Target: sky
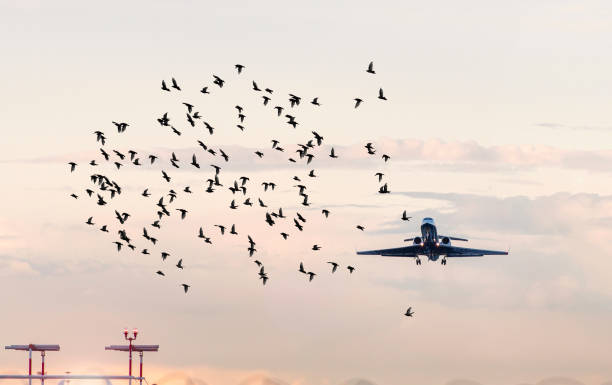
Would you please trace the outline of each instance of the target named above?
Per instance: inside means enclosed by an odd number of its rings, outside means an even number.
[[[609,115],[612,57],[612,6],[606,1],[312,1],[292,4],[280,1],[206,1],[56,2],[0,1],[2,134],[0,142],[0,288],[3,316],[0,320],[0,344],[58,343],[62,351],[47,354],[48,373],[126,373],[126,356],[102,349],[105,345],[122,343],[122,329],[138,327],[138,343],[161,345],[159,352],[144,357],[148,384],[273,385],[396,385],[414,383],[426,385],[604,385],[612,381],[609,347],[612,343],[612,253],[608,246],[612,235],[611,120]],[[418,233],[422,217],[434,217],[440,233],[469,238],[468,246],[511,251],[509,255],[417,265],[411,260],[354,255],[356,250],[402,246],[403,239]],[[282,207],[288,218],[271,227],[264,223],[265,210],[257,207],[227,208],[234,197],[225,187],[244,174],[250,177],[248,197],[265,201],[271,210]],[[123,187],[123,193],[101,208],[84,193],[93,172],[108,174]],[[136,150],[144,166],[126,165],[119,170],[102,161],[93,131],[104,131],[108,150]],[[190,209],[184,221],[174,211],[159,230],[151,228],[156,200],[172,187],[180,193],[171,207]],[[152,255],[114,249],[118,225],[113,210],[132,213],[125,227],[139,248],[148,247]],[[311,164],[286,162],[299,143],[306,143],[313,130],[325,137]],[[26,373],[26,354],[0,350],[1,373]],[[194,129],[186,123],[184,102],[190,102],[216,130],[210,136],[199,121]],[[249,259],[247,233],[258,243],[255,258],[263,262],[270,279],[264,288],[257,277],[258,267]],[[205,181],[215,174],[209,163],[221,165],[223,188],[207,195]],[[275,115],[272,105],[284,105],[300,122],[295,130]],[[293,175],[307,182],[311,207],[301,207]],[[197,140],[231,155],[228,163],[198,149]],[[267,107],[251,86],[252,81],[275,90]],[[156,121],[165,111],[183,135],[177,136]],[[183,90],[163,93],[161,83],[175,77]],[[214,224],[236,225],[239,236],[221,235]],[[235,104],[245,107],[245,132],[238,130]],[[379,194],[376,172],[383,172],[391,194]],[[302,233],[291,224],[297,210],[308,219]],[[150,245],[139,235],[145,225],[160,241]],[[297,271],[300,262],[318,274],[312,282]],[[304,97],[299,107],[288,108],[288,93]],[[214,244],[204,244],[196,235],[201,225]],[[126,132],[119,135],[111,121],[129,122]],[[222,89],[212,84],[214,73],[227,81]],[[342,267],[332,275],[326,261],[338,261]],[[180,170],[168,164],[173,151],[180,160]],[[272,181],[279,186],[265,193],[260,183]],[[279,140],[286,152],[271,149],[271,138]],[[377,154],[370,157],[363,146],[371,141]],[[195,152],[202,169],[187,165]],[[171,185],[161,180],[161,169],[172,175]],[[402,316],[409,305],[416,311],[413,319]],[[157,163],[148,166],[147,154],[159,155]],[[165,263],[158,255],[164,249],[172,254]],[[173,266],[180,257],[186,265],[181,272]],[[234,69],[236,62],[247,66],[239,76]],[[364,72],[372,60],[377,74]],[[388,101],[375,98],[382,87]],[[320,108],[307,102],[319,96]],[[192,285],[185,296],[179,284]],[[327,157],[332,146],[340,158]],[[400,221],[404,209],[413,219]],[[105,223],[112,233],[97,231]],[[365,101],[354,109],[354,97]],[[83,223],[92,215],[96,226]],[[68,162],[79,163],[72,174]],[[194,194],[181,192],[189,184]],[[147,187],[151,198],[139,195]],[[207,85],[210,95],[198,92]]]

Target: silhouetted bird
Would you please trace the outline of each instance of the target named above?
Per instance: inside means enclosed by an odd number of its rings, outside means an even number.
[[[155,273],[161,276],[165,276],[165,274],[160,270],[159,270]]]
[[[332,273],[335,273],[335,270],[336,272],[338,265],[339,267],[338,263],[334,262],[326,262],[332,265]]]
[[[379,92],[378,99],[385,100],[386,102],[387,98],[383,95],[383,89],[381,88],[380,87]]]
[[[236,64],[235,67],[237,70],[238,74],[240,74],[245,67],[245,66],[240,64]]]
[[[378,177],[378,181],[381,182],[382,180],[382,178],[384,174],[380,172],[378,172],[374,175]]]
[[[296,227],[297,227],[299,231],[303,231],[303,228],[301,224],[295,219],[294,218],[294,223]]]
[[[176,265],[177,268],[182,269],[183,269],[182,259],[179,259],[178,263]]]
[[[189,288],[190,288],[190,285],[186,284],[185,285],[184,283],[180,285],[184,288],[184,292],[187,293]]]
[[[172,88],[174,88],[178,90],[182,90],[181,89],[177,83],[175,79],[176,78],[172,78]]]
[[[221,88],[224,85],[225,81],[219,77],[215,75],[213,75],[214,80],[213,83],[217,85]]]
[[[360,225],[357,225],[356,228],[362,231],[364,231],[364,227]]]
[[[123,133],[129,125],[128,123],[122,122],[113,122],[115,121],[111,122],[116,126],[119,133]]]
[[[373,63],[372,60],[369,64],[367,69],[366,72],[373,74],[377,73],[375,72],[373,67]]]
[[[412,307],[409,307],[404,315],[410,317],[411,317],[415,314],[414,313],[411,308]]]
[[[333,146],[331,149],[330,155],[329,153],[329,157],[334,158],[338,158],[338,157],[335,153]]]
[[[383,154],[382,157],[382,158],[386,163],[390,158],[391,157],[385,154]]]
[[[309,275],[309,282],[313,280],[313,279],[316,274],[313,272],[307,272],[309,273],[305,273]]]
[[[355,101],[355,105],[354,108],[360,107],[359,106],[363,101],[363,100],[359,98],[355,98],[354,101]]]
[[[375,150],[372,143],[368,143],[363,147],[365,147],[370,155],[375,154]]]
[[[206,94],[210,94],[209,90],[208,92],[208,87],[207,86],[203,87],[200,91],[201,93]]]
[[[261,89],[260,89],[255,81],[252,81],[252,87],[254,91],[261,91]]]
[[[204,122],[203,123],[209,132],[210,135],[212,135],[214,131],[214,127],[209,124],[210,123]]]
[[[221,149],[219,149],[220,154],[225,161],[228,162],[229,160],[229,156]]]
[[[85,223],[89,225],[94,225],[96,224],[92,222],[93,217],[89,217],[87,221]]]
[[[402,215],[401,219],[406,221],[407,220],[411,220],[409,219],[413,217],[408,217],[405,209],[402,214]]]
[[[70,170],[72,173],[75,169],[77,165],[75,162],[69,162],[68,164],[71,166]]]
[[[349,265],[348,267],[347,265],[347,268],[349,271],[351,275],[355,269],[355,268]]]
[[[166,172],[162,170],[162,177],[168,182],[170,182],[171,179]]]
[[[162,90],[170,92],[170,89],[166,87],[168,86],[166,84],[164,79],[163,81],[162,79],[162,86],[161,88]]]
[[[298,271],[304,274],[306,274],[306,272],[303,266],[303,264],[304,263],[300,262],[300,266]]]

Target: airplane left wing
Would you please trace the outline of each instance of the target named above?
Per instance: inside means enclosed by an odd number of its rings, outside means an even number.
[[[440,246],[440,248],[444,247],[447,257],[480,257],[486,255],[508,255],[508,251],[500,251],[479,249],[465,248],[461,247],[447,246]]]
[[[378,255],[390,257],[410,257],[414,258],[418,256],[420,251],[421,253],[423,248],[419,245],[411,245],[413,246],[400,247],[396,248],[375,250],[363,251],[358,251],[357,254],[360,255]]]

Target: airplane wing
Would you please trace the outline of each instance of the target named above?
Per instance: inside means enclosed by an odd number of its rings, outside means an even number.
[[[508,255],[508,251],[499,251],[479,249],[466,248],[462,247],[446,246],[440,246],[441,249],[443,247],[447,257],[480,257],[486,255]]]
[[[467,242],[468,240],[468,239],[456,237],[450,236],[439,235],[439,238],[443,238],[445,237],[451,239],[449,240],[463,241]]]
[[[375,250],[363,251],[358,251],[357,254],[360,255],[378,255],[390,257],[409,257],[416,258],[423,248],[419,245],[413,245],[411,246],[401,247],[395,248]]]

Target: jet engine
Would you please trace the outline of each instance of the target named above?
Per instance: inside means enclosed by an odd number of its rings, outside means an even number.
[[[422,243],[422,239],[419,237],[415,237],[413,241],[415,245],[418,244],[420,245]]]
[[[448,237],[444,237],[441,239],[441,243],[444,245],[448,245],[447,246],[451,244],[451,242],[449,238]]]

